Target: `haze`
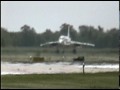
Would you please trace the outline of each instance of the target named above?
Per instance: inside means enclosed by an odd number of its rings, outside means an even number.
[[[26,24],[32,27],[37,31],[35,32],[41,33],[45,31],[47,29],[51,29],[53,32],[57,30],[57,31],[60,30],[60,26],[64,23],[67,23],[73,25],[76,30],[78,31],[78,26],[83,25],[94,26],[96,29],[98,26],[99,25],[105,29],[103,30],[108,30],[112,28],[119,28],[119,1],[1,1],[1,26],[7,29],[9,30],[7,31],[13,31],[15,32],[20,31],[20,27],[21,27]]]

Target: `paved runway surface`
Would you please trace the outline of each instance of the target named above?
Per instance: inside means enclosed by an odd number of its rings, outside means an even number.
[[[1,62],[1,75],[10,74],[42,74],[57,73],[83,73],[83,67],[82,63],[77,63],[65,62],[61,62],[45,63],[15,63],[5,62]],[[86,64],[84,68],[85,72],[88,73],[104,72],[113,71],[119,71],[119,64],[109,64],[104,63],[100,64]]]

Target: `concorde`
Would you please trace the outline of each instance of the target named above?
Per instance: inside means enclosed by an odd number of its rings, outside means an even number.
[[[68,26],[68,32],[67,36],[63,35],[60,36],[58,40],[59,41],[54,41],[43,43],[45,44],[40,44],[41,47],[47,45],[55,46],[56,45],[63,45],[67,46],[71,45],[78,46],[88,46],[95,47],[95,44],[89,43],[84,42],[72,41],[70,37],[70,26]]]

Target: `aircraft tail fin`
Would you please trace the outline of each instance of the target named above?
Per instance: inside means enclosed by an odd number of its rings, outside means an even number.
[[[68,37],[70,37],[70,26],[68,26]]]

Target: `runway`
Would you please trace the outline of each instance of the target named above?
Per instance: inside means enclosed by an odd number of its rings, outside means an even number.
[[[1,75],[12,74],[45,74],[60,73],[83,73],[83,65],[80,63],[63,62],[45,63],[46,62],[40,63],[15,63],[5,62],[1,62]],[[86,64],[84,68],[85,73],[91,73],[102,72],[106,72],[119,71],[119,64],[109,64],[105,63],[99,64],[100,63],[96,64]]]

